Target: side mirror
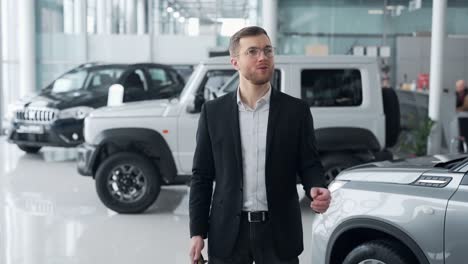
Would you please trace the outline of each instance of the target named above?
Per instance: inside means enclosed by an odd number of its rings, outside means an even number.
[[[205,99],[203,95],[201,94],[197,94],[195,97],[193,104],[188,105],[186,110],[188,111],[186,112],[193,114],[202,112],[201,111],[202,107],[205,102]]]
[[[124,91],[124,87],[120,84],[114,84],[109,87],[108,96],[107,106],[117,106],[122,104],[123,103]]]

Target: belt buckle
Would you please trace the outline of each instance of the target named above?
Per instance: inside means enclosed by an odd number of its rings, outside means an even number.
[[[260,213],[261,215],[261,219],[259,220],[256,219],[254,220],[253,221],[251,215],[256,212],[248,212],[247,217],[248,215],[248,222],[253,223],[257,223],[266,221],[266,217],[264,212],[257,212]]]

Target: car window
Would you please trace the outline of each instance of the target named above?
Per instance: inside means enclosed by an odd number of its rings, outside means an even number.
[[[333,107],[354,106],[358,106],[362,104],[362,85],[361,74],[358,69],[304,69],[301,73],[301,97],[312,107]]]
[[[198,92],[203,94],[206,100],[210,100],[215,98],[220,89],[237,71],[233,69],[227,69],[225,70],[212,70],[208,71],[202,83],[198,90]]]
[[[171,66],[177,73],[181,75],[185,82],[187,82],[189,78],[193,72],[194,70],[194,66],[192,65],[171,65]]]
[[[75,70],[77,71],[72,71],[68,73],[67,73],[55,80],[52,86],[52,93],[59,93],[68,92],[76,90],[82,89],[85,81],[88,74],[86,70]]]
[[[149,68],[148,71],[150,78],[150,87],[156,88],[166,86],[173,85],[176,81],[173,77],[173,76],[169,74],[167,70],[160,68]]]
[[[105,89],[109,88],[112,84],[116,83],[118,79],[122,74],[124,70],[122,69],[118,69],[114,68],[116,69],[103,69],[97,70],[90,72],[87,83],[86,88],[88,90]]]
[[[235,91],[238,88],[239,84],[239,77],[237,71],[225,84],[220,90],[218,94],[218,96],[220,96],[227,93]],[[276,90],[281,90],[281,72],[279,69],[275,69],[274,73],[270,81],[272,85],[272,87]]]
[[[143,71],[140,69],[135,69],[128,73],[125,77],[123,81],[123,85],[126,90],[144,91],[148,89],[148,88],[144,75]]]

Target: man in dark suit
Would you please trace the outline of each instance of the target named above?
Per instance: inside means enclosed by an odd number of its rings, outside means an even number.
[[[210,264],[234,263],[238,264],[251,263],[263,264],[288,263],[298,263],[298,257],[303,250],[303,236],[301,214],[296,185],[296,175],[300,177],[307,196],[312,199],[311,208],[318,213],[323,213],[328,209],[331,199],[330,192],[326,189],[322,166],[316,149],[313,122],[309,107],[305,102],[272,89],[269,82],[274,70],[274,49],[266,32],[261,27],[246,27],[231,37],[230,46],[231,63],[239,73],[240,83],[237,92],[229,94],[204,104],[199,121],[189,202],[191,242],[190,254],[191,260],[198,260],[206,237],[209,241],[208,250]]]

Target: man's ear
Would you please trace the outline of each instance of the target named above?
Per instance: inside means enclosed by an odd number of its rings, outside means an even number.
[[[231,57],[231,63],[233,67],[237,70],[239,70],[238,61],[236,57]]]

